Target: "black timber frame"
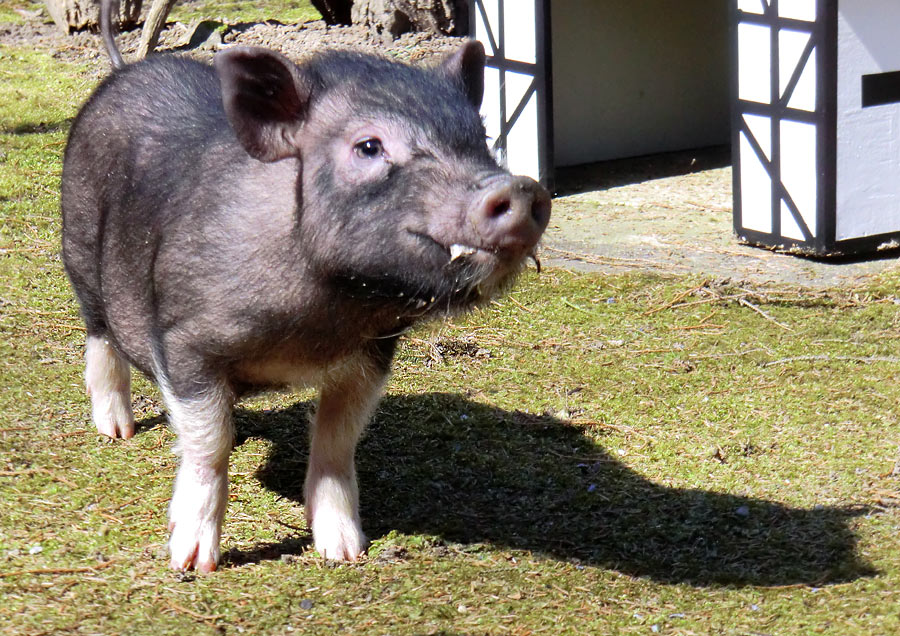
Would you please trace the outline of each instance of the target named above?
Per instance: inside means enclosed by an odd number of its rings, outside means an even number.
[[[469,29],[471,38],[476,35],[476,15],[480,14],[488,32],[488,45],[486,66],[499,70],[501,91],[500,95],[501,125],[499,137],[493,141],[493,149],[506,153],[508,135],[532,96],[536,94],[537,102],[539,181],[552,191],[555,179],[555,168],[553,150],[552,61],[550,0],[535,0],[535,64],[506,59],[504,2],[499,1],[498,25],[491,25],[488,21],[484,3],[498,0],[469,0]],[[508,70],[532,75],[534,79],[519,104],[514,106],[511,113],[505,97],[505,74]]]

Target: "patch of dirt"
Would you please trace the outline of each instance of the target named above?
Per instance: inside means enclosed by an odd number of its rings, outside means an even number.
[[[816,289],[857,286],[883,271],[900,269],[897,250],[853,259],[816,259],[776,252],[740,243],[734,234],[732,210],[732,170],[721,147],[584,166],[564,174],[563,193],[575,178],[575,188],[583,192],[555,197],[552,219],[546,236],[543,261],[548,264],[570,268],[612,272],[634,269],[676,274],[691,272],[761,284],[780,283]]]
[[[319,20],[298,24],[283,24],[275,20],[254,23],[223,24],[212,21],[191,23],[171,22],[166,24],[155,53],[180,53],[209,62],[220,47],[235,45],[267,47],[278,51],[295,61],[324,48],[360,49],[380,53],[408,62],[419,62],[454,51],[460,38],[414,33],[405,34],[393,42],[372,36],[364,27],[332,27]],[[98,33],[83,31],[66,35],[60,32],[41,10],[23,24],[0,24],[0,40],[10,46],[22,46],[50,50],[55,58],[70,62],[85,62],[95,67],[102,76],[108,72],[109,62]],[[140,39],[140,28],[118,34],[117,42],[126,61],[133,61]]]
[[[694,272],[758,283],[775,282],[817,288],[858,285],[877,273],[897,268],[897,252],[876,255],[869,259],[818,260],[788,255],[739,244],[732,231],[731,171],[727,149],[717,148],[610,162],[562,171],[551,223],[544,244],[542,259],[546,265],[606,272],[642,269],[665,273]],[[270,21],[229,25],[168,23],[160,39],[157,53],[182,53],[207,61],[223,46],[246,45],[270,47],[296,60],[323,48],[353,48],[379,52],[404,61],[421,62],[455,49],[459,39],[408,33],[392,43],[375,37],[362,27],[329,27],[321,21],[293,25]],[[50,50],[56,59],[87,63],[99,80],[110,69],[99,35],[87,31],[64,36],[40,11],[21,25],[0,24],[0,38],[5,44]],[[140,30],[119,34],[118,43],[126,59],[132,58],[139,42]]]

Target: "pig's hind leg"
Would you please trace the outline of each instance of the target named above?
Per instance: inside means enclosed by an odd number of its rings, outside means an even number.
[[[134,418],[131,406],[130,385],[130,365],[117,351],[105,336],[88,334],[85,351],[85,385],[92,404],[92,419],[99,433],[112,438],[120,437],[126,439],[131,438],[134,434]]]
[[[224,382],[203,382],[201,390],[195,390],[188,394],[174,390],[169,381],[157,374],[157,379],[167,407],[170,422],[178,437],[175,451],[180,457],[178,469],[169,510],[169,527],[171,534],[169,544],[171,568],[177,570],[195,569],[202,572],[209,572],[216,569],[220,553],[219,543],[227,500],[228,486],[228,464],[234,437],[231,413],[234,398]]]
[[[366,539],[361,527],[358,509],[358,490],[354,461],[354,454],[357,443],[382,394],[386,374],[364,365],[343,377],[322,387],[318,406],[311,428],[310,456],[304,489],[307,521],[312,531],[315,548],[323,557],[338,560],[355,561],[366,549]]]

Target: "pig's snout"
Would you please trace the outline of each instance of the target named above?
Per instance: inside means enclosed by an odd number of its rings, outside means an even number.
[[[471,222],[487,248],[494,250],[520,252],[530,252],[538,242],[549,221],[551,204],[549,192],[537,182],[530,178],[522,176],[510,176],[493,182],[479,198],[469,214]]]

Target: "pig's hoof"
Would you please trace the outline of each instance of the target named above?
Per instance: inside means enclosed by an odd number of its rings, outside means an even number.
[[[193,569],[202,573],[208,573],[216,570],[219,558],[219,544],[218,529],[213,534],[208,529],[190,528],[190,524],[170,524],[171,534],[169,545],[171,569],[178,571],[185,571]]]
[[[317,515],[312,528],[315,548],[324,558],[333,560],[355,562],[364,554],[367,544],[366,538],[358,524],[346,519],[320,519]]]
[[[99,433],[107,437],[129,439],[134,436],[135,428],[134,417],[128,400],[114,393],[103,396],[99,396],[94,393],[93,398],[92,418]]]

